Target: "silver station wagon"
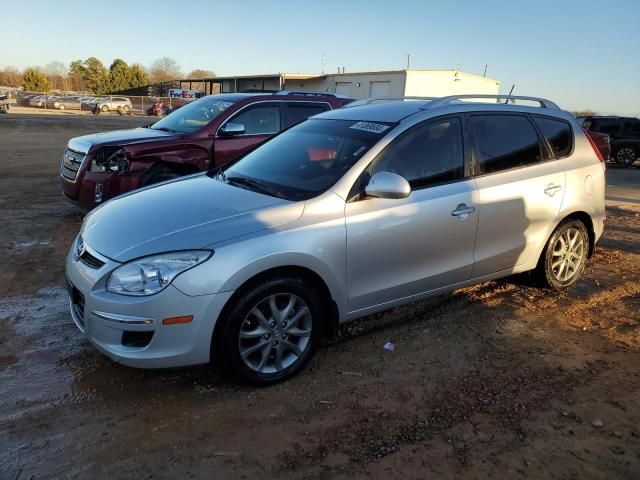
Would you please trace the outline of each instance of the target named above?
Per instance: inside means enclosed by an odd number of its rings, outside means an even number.
[[[96,347],[117,362],[136,367],[153,368],[222,362],[246,382],[262,385],[278,382],[298,373],[312,357],[323,335],[331,333],[339,323],[465,286],[531,270],[543,286],[559,290],[577,282],[603,230],[605,173],[604,161],[574,117],[543,98],[474,95],[422,100],[361,101],[352,106],[320,114],[278,135],[234,163],[217,170],[159,184],[111,200],[88,215],[68,255],[66,268],[73,320]]]

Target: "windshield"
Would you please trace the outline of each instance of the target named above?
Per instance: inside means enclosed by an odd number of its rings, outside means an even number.
[[[208,124],[234,103],[227,98],[223,99],[216,96],[209,96],[189,103],[180,108],[154,124],[151,128],[153,129],[184,133],[189,133],[197,131]]]
[[[229,183],[291,200],[302,200],[312,198],[324,192],[339,180],[393,125],[388,123],[341,120],[310,119],[273,138],[226,169],[220,177]]]

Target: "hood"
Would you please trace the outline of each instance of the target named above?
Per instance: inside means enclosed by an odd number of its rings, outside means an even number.
[[[146,141],[165,140],[170,140],[181,137],[181,134],[177,134],[148,128],[133,128],[135,129],[119,130],[82,136],[73,138],[69,141],[68,146],[71,149],[83,153],[88,153],[89,149],[95,145],[110,144],[124,145]]]
[[[81,234],[85,243],[101,254],[119,262],[123,262],[144,256],[163,252],[211,247],[220,242],[287,223],[299,218],[304,208],[304,202],[292,202],[232,186],[203,174],[151,186],[111,200],[88,215],[83,223]]]

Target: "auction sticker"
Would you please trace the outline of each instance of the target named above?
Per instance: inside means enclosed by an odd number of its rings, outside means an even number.
[[[351,129],[355,129],[369,132],[374,133],[381,133],[390,128],[388,125],[370,122],[358,122],[350,127]]]

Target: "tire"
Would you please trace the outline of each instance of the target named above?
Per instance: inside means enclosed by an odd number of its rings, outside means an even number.
[[[534,273],[539,283],[545,287],[555,289],[563,289],[572,285],[581,277],[585,268],[590,245],[590,238],[586,227],[582,221],[574,219],[566,219],[554,231],[547,243]],[[570,246],[567,250],[566,245]]]
[[[101,108],[102,112],[109,112],[110,109],[109,108],[107,105],[103,105]]]
[[[623,165],[630,166],[635,162],[638,157],[638,149],[631,145],[623,145],[616,147],[613,157],[617,163]]]
[[[129,113],[131,109],[128,105],[124,105],[122,108],[122,109],[125,114]]]
[[[60,105],[59,108],[59,110],[64,110],[65,108],[65,106],[64,105]]]
[[[315,290],[298,277],[282,275],[269,278],[253,288],[247,289],[234,301],[224,318],[219,319],[224,322],[216,331],[212,349],[217,360],[229,367],[231,371],[244,382],[257,386],[266,386],[281,382],[294,376],[304,368],[314,355],[322,338],[322,310],[320,298]]]

